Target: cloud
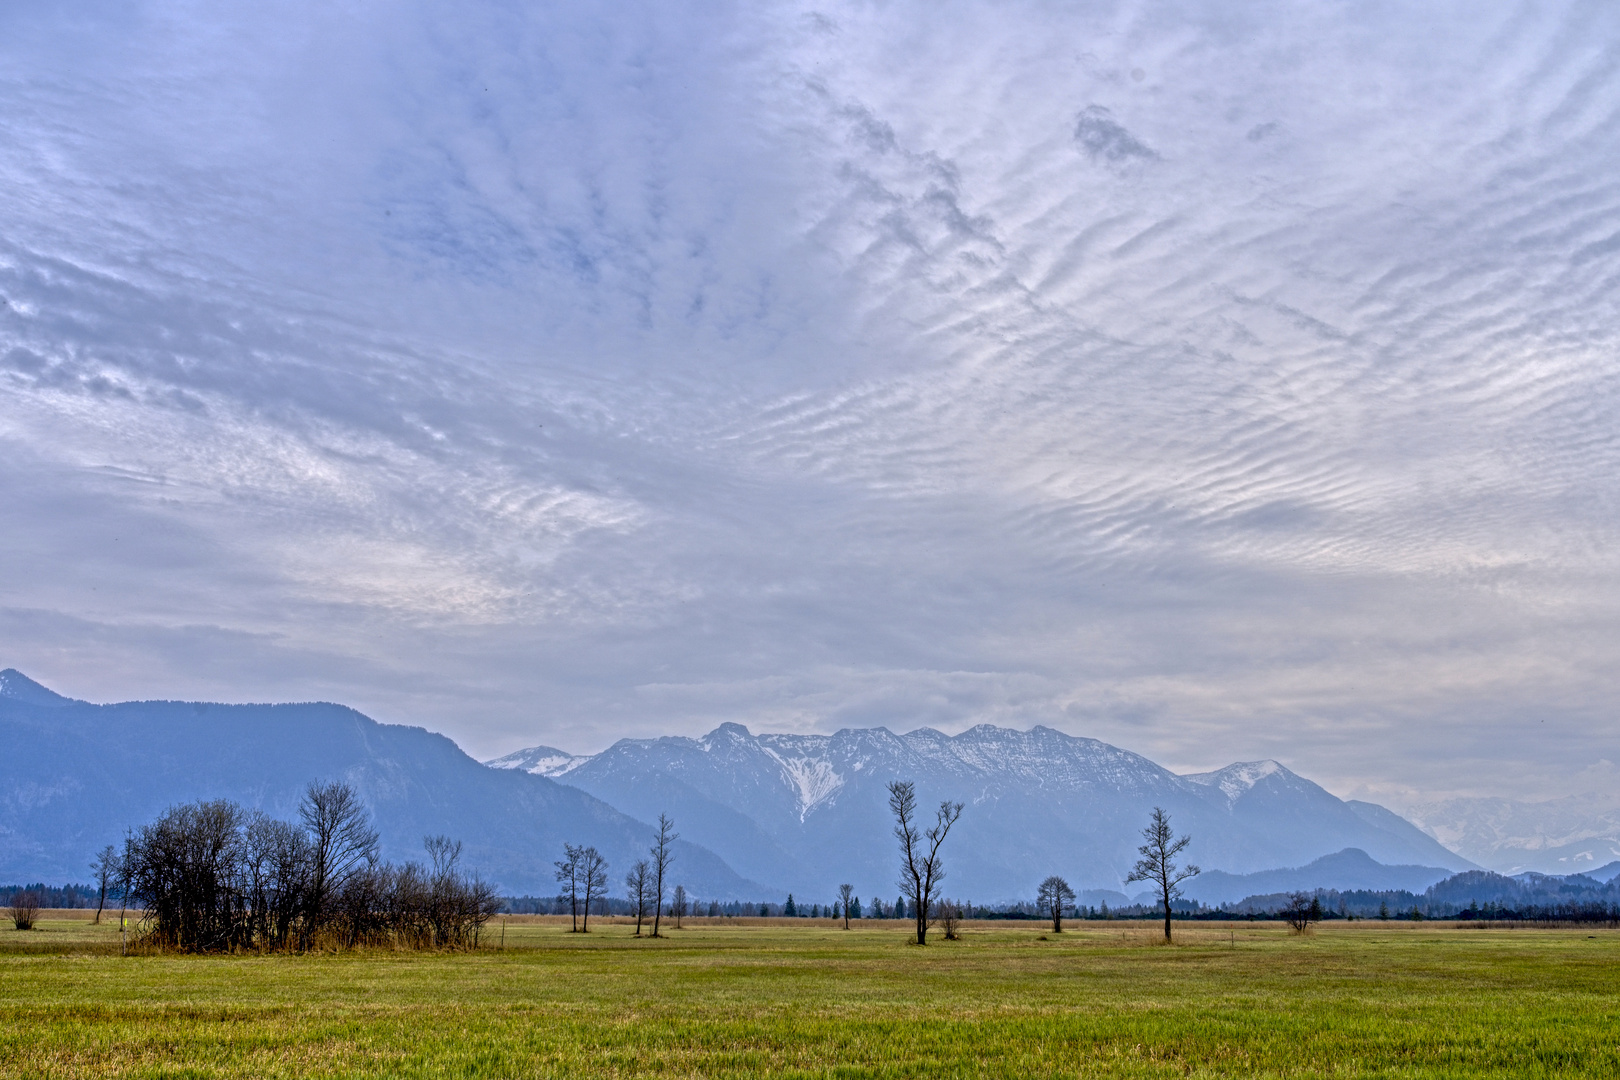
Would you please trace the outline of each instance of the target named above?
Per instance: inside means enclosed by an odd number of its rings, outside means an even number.
[[[1268,756],[1337,786],[1537,796],[1598,757],[1618,761],[1610,714],[1616,638],[1617,315],[1616,14],[1592,5],[1441,4],[1418,14],[1205,4],[833,6],[359,4],[57,5],[7,11],[0,36],[0,485],[3,660],[70,694],[288,700],[324,697],[446,731],[481,755],[541,741],[589,751],[620,735],[697,731],[723,719],[784,728],[1051,723],[1192,768]]]
[[[1160,156],[1112,118],[1110,110],[1099,105],[1088,105],[1080,114],[1074,125],[1074,139],[1091,159],[1118,164],[1132,159],[1155,160]],[[1251,130],[1250,139],[1255,138]]]

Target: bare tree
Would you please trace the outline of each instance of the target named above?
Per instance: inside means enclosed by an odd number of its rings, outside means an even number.
[[[646,859],[637,861],[625,878],[625,883],[636,920],[635,936],[640,937],[642,926],[646,916],[648,895],[651,888],[651,869]]]
[[[14,893],[6,914],[13,921],[15,930],[28,931],[33,929],[42,902],[38,893],[30,889],[21,889]]]
[[[1149,824],[1142,833],[1146,842],[1138,848],[1141,857],[1126,882],[1145,881],[1151,882],[1159,892],[1164,918],[1164,934],[1166,942],[1171,941],[1171,907],[1173,900],[1181,896],[1180,883],[1201,873],[1199,866],[1189,864],[1179,868],[1173,859],[1190,843],[1191,836],[1174,837],[1169,816],[1162,808],[1155,806]]]
[[[579,877],[584,893],[584,916],[581,928],[583,932],[588,932],[588,922],[593,901],[605,897],[608,879],[607,861],[593,846],[582,849],[579,853]]]
[[[1319,897],[1311,893],[1301,892],[1289,892],[1288,897],[1288,904],[1281,913],[1294,933],[1303,934],[1309,929],[1310,923],[1322,920],[1322,909]]]
[[[565,843],[565,859],[554,862],[556,879],[563,889],[560,897],[569,903],[571,918],[571,932],[579,932],[578,918],[579,914],[580,857],[584,849]]]
[[[131,877],[129,865],[126,860],[120,857],[118,877],[121,904],[120,921],[120,938],[121,956],[127,955],[127,912]],[[128,850],[133,834],[132,830],[126,830],[125,849]]]
[[[245,832],[251,873],[257,875],[254,908],[258,938],[262,947],[280,949],[288,946],[308,889],[313,863],[310,839],[304,831],[289,823],[258,814],[252,817]]]
[[[899,885],[913,904],[917,945],[925,945],[932,905],[937,896],[939,885],[945,875],[939,850],[951,827],[961,814],[963,807],[961,802],[942,801],[936,813],[936,824],[922,833],[916,823],[916,801],[914,785],[911,781],[893,781],[888,786],[890,797],[889,804],[896,820],[894,835],[900,841],[902,858]]]
[[[940,924],[946,940],[959,940],[960,935],[959,930],[962,917],[962,905],[956,901],[947,899],[939,902],[937,906]]]
[[[133,832],[127,840],[122,860],[130,881],[129,891],[153,924],[149,937],[160,945],[194,951],[229,949],[244,943],[246,929],[237,874],[243,843],[240,829],[245,816],[240,807],[226,799],[173,806],[156,821]]]
[[[1037,906],[1049,913],[1052,919],[1054,932],[1062,933],[1062,919],[1064,908],[1075,900],[1075,892],[1064,879],[1053,874],[1043,881],[1039,887],[1037,895]]]
[[[671,913],[675,919],[677,929],[681,928],[683,918],[686,912],[688,902],[684,886],[677,884],[674,890],[671,906]]]
[[[103,848],[91,864],[98,888],[98,906],[93,922],[99,925],[104,910],[109,888],[115,886],[119,876],[120,861],[115,847],[109,844]]]
[[[840,905],[842,910],[843,922],[843,928],[847,930],[850,928],[850,906],[854,899],[854,889],[852,885],[846,883],[839,886]]]
[[[458,862],[462,849],[462,843],[443,835],[424,836],[424,847],[429,856],[434,876],[439,877],[453,872]]]
[[[353,875],[376,864],[379,858],[378,833],[371,825],[370,816],[354,787],[341,781],[309,783],[300,806],[300,817],[310,836],[313,860],[307,899],[310,929],[318,928],[335,897],[342,893]]]
[[[660,937],[660,920],[665,894],[665,882],[673,857],[672,844],[679,837],[673,830],[673,821],[664,814],[660,814],[658,822],[658,833],[650,850],[652,861],[651,867],[654,875],[654,925],[652,937]]]

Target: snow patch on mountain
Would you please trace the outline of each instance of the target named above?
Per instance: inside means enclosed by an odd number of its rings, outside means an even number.
[[[590,761],[594,755],[575,755],[547,746],[534,746],[483,762],[490,767],[500,769],[516,769],[532,774],[554,778],[568,773]]]
[[[1248,793],[1258,783],[1265,778],[1287,770],[1274,760],[1235,763],[1217,771],[1195,774],[1183,774],[1182,779],[1193,783],[1216,788],[1224,795],[1229,805]]]
[[[844,784],[844,780],[825,759],[805,757],[787,758],[768,746],[765,751],[779,762],[789,783],[795,788],[798,798],[797,808],[801,823],[812,808],[829,798]]]

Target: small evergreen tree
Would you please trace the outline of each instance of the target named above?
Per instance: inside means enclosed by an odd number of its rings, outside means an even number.
[[[796,917],[798,913],[796,909],[795,902],[792,894],[789,892],[784,910],[785,917]]]

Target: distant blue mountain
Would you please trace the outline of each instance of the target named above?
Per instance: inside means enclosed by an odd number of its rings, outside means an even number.
[[[886,802],[889,779],[914,779],[925,810],[941,799],[962,800],[968,808],[946,846],[947,894],[981,902],[1030,899],[1040,879],[1054,872],[1116,906],[1149,811],[1161,805],[1194,841],[1186,854],[1210,869],[1191,896],[1268,888],[1278,880],[1339,887],[1362,883],[1412,885],[1472,866],[1384,807],[1343,801],[1274,762],[1241,763],[1215,772],[1181,777],[1129,751],[1041,727],[1022,732],[982,725],[953,737],[926,728],[898,736],[884,729],[850,729],[828,736],[754,735],[738,724],[725,724],[701,739],[623,740],[597,756],[581,757],[539,746],[481,766],[444,737],[419,728],[379,724],[351,709],[334,704],[260,705],[154,702],[96,705],[65,698],[9,669],[0,676],[0,880],[84,880],[94,852],[178,801],[225,797],[289,819],[308,780],[339,777],[355,784],[374,813],[388,859],[418,858],[423,835],[441,832],[463,840],[467,859],[509,893],[553,894],[552,869],[564,841],[595,844],[610,859],[616,880],[652,839],[648,821],[669,812],[682,832],[676,881],[703,898],[831,900],[838,883],[850,881],[862,896],[891,900],[896,890],[894,842]]]
[[[380,829],[385,858],[421,859],[421,837],[442,832],[465,842],[465,860],[510,894],[555,895],[552,861],[561,857],[564,841],[596,845],[607,857],[617,879],[651,842],[651,827],[578,790],[537,775],[488,769],[463,753],[450,739],[419,728],[379,724],[354,710],[334,704],[226,705],[159,701],[96,705],[61,697],[9,668],[0,677],[0,881],[84,881],[94,853],[177,802],[225,797],[291,820],[305,784],[315,778],[348,780],[361,792]],[[775,888],[740,877],[710,850],[684,840],[678,845],[675,880],[702,898],[751,899],[775,895]]]
[[[780,883],[801,896],[830,897],[839,882],[850,881],[861,895],[888,897],[894,890],[894,843],[889,831],[886,785],[892,779],[914,780],[924,809],[944,799],[965,801],[967,809],[946,846],[947,894],[984,903],[1031,898],[1040,880],[1053,872],[1100,897],[1116,896],[1136,858],[1141,829],[1154,805],[1170,811],[1176,829],[1193,835],[1187,857],[1207,867],[1240,873],[1304,864],[1347,848],[1359,849],[1369,864],[1438,866],[1435,876],[1474,867],[1399,816],[1372,803],[1347,803],[1272,761],[1241,763],[1213,773],[1179,776],[1138,754],[1043,727],[1021,732],[982,724],[954,737],[924,728],[900,736],[882,728],[844,730],[832,735],[754,735],[739,724],[724,724],[702,738],[626,739],[589,758],[541,745],[488,762],[494,767],[551,776],[644,819],[666,809],[680,822],[683,835],[712,849],[746,877]]]
[[[1185,897],[1212,906],[1232,903],[1257,894],[1272,894],[1323,889],[1345,890],[1403,890],[1418,894],[1436,883],[1452,876],[1451,870],[1439,867],[1412,865],[1387,865],[1377,862],[1360,849],[1348,848],[1296,868],[1282,868],[1239,875],[1217,870],[1205,872],[1183,885]]]
[[[73,699],[59,695],[15,670],[10,668],[0,671],[0,702],[7,701],[40,707],[59,707],[74,704]]]
[[[1415,909],[1427,917],[1449,918],[1472,912],[1469,917],[1550,918],[1593,917],[1606,922],[1620,909],[1620,875],[1607,881],[1586,874],[1548,875],[1532,872],[1508,876],[1485,870],[1474,870],[1446,877],[1423,890],[1297,886],[1288,890],[1247,896],[1225,907],[1236,914],[1274,912],[1288,906],[1290,890],[1314,893],[1327,911],[1366,917],[1376,915],[1401,917]]]

